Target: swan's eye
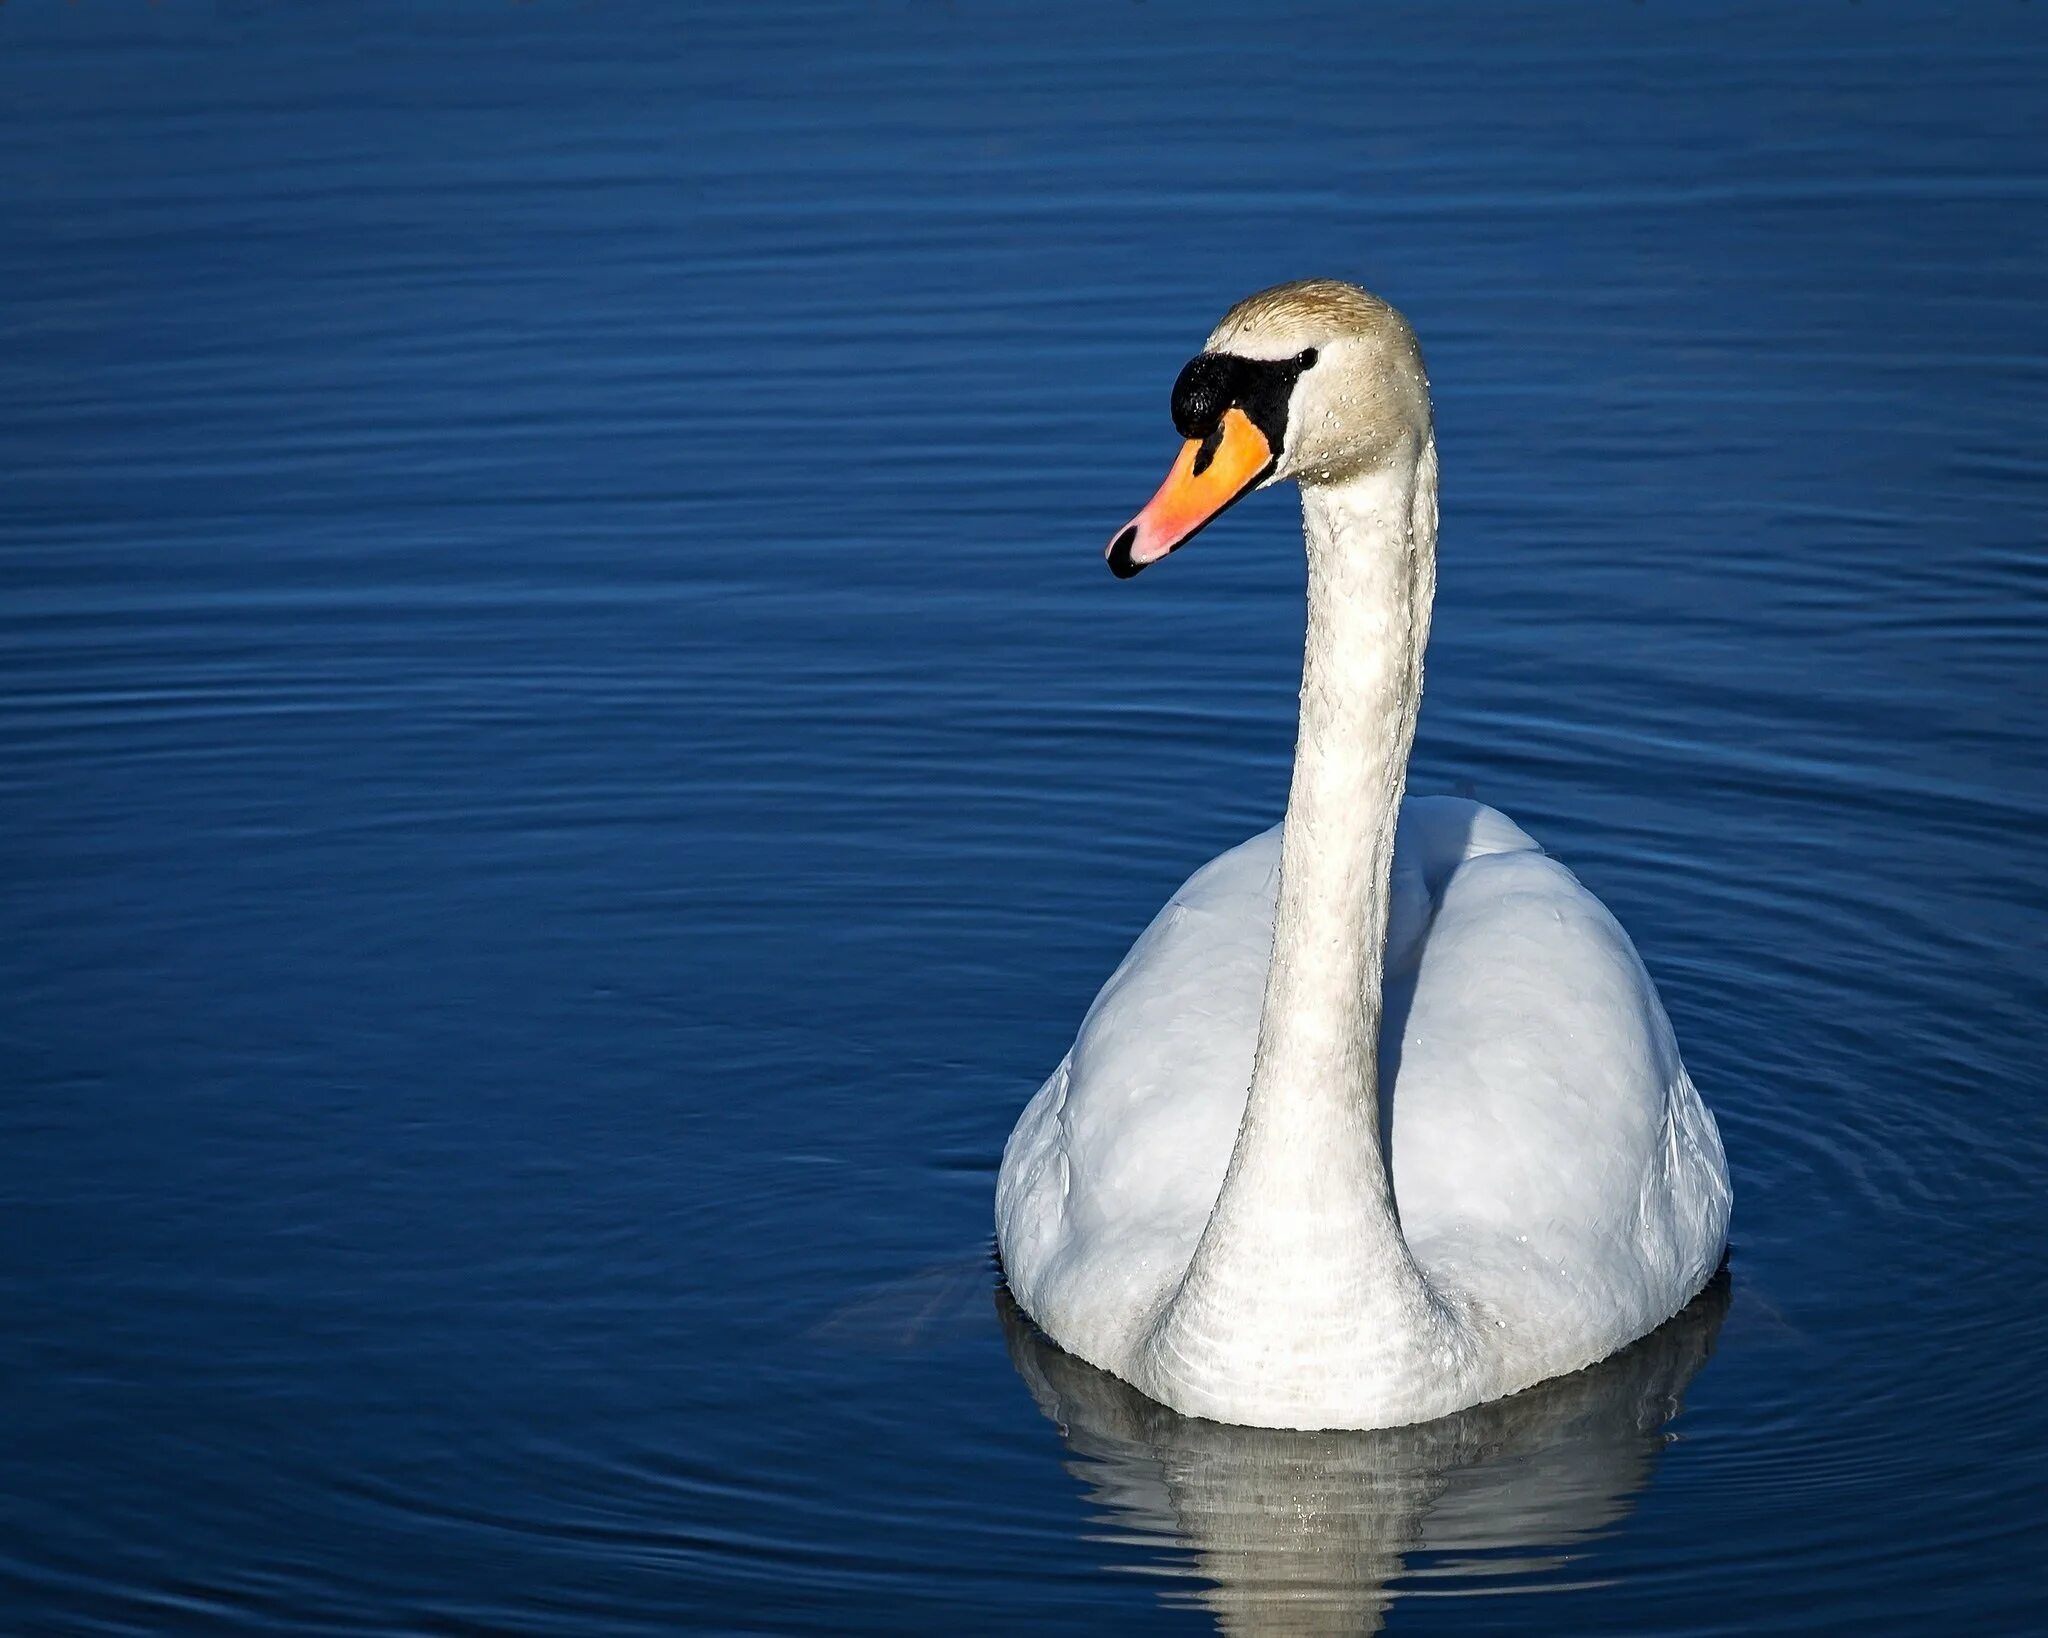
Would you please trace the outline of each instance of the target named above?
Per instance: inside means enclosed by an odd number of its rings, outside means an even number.
[[[1315,365],[1319,356],[1317,348],[1311,347],[1306,349],[1297,356],[1295,362],[1299,370],[1304,372]]]

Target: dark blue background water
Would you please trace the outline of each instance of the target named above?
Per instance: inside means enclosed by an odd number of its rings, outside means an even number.
[[[1694,16],[1628,4],[1494,10],[831,7],[28,5],[0,14],[0,847],[0,1394],[0,1600],[7,1630],[40,1633],[1040,1629],[1732,1632],[2026,1630],[2041,1618],[2048,894],[2043,763],[2048,10],[1828,6]],[[1365,281],[1412,316],[1432,360],[1445,482],[1441,594],[1414,785],[1485,795],[1571,863],[1635,933],[1725,1132],[1739,1195],[1730,1285],[1669,1338],[1547,1399],[1423,1437],[1286,1443],[1155,1418],[1002,1324],[988,1251],[993,1170],[1010,1123],[1130,939],[1187,871],[1280,812],[1302,617],[1297,517],[1269,496],[1133,587],[1103,573],[1099,546],[1164,470],[1172,375],[1236,296],[1311,272]]]

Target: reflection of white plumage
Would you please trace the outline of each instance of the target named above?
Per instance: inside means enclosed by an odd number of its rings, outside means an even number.
[[[1295,766],[1285,823],[1206,865],[1174,896],[1099,995],[1067,1057],[1026,1109],[1006,1147],[996,1198],[1000,1252],[1016,1299],[1057,1343],[1180,1411],[1229,1422],[1282,1427],[1384,1427],[1416,1422],[1504,1395],[1603,1358],[1679,1311],[1716,1269],[1731,1197],[1717,1128],[1686,1075],[1661,1003],[1627,936],[1595,898],[1504,816],[1470,801],[1402,798],[1435,580],[1436,468],[1427,386],[1413,332],[1394,310],[1352,286],[1322,280],[1264,291],[1231,311],[1175,389],[1175,418],[1189,442],[1159,494],[1110,547],[1111,567],[1128,575],[1167,554],[1248,489],[1287,478],[1301,484],[1308,561],[1308,628]]]
[[[1572,1556],[1561,1551],[1599,1536],[1625,1514],[1648,1481],[1688,1384],[1710,1354],[1729,1299],[1722,1278],[1672,1321],[1611,1361],[1521,1394],[1414,1427],[1341,1433],[1244,1428],[1180,1416],[1052,1347],[1005,1301],[1001,1311],[1012,1359],[1040,1407],[1079,1460],[1073,1469],[1117,1528],[1111,1536],[1150,1577],[1168,1574],[1167,1552],[1188,1552],[1193,1583],[1165,1581],[1161,1596],[1204,1606],[1227,1634],[1362,1634],[1381,1630],[1396,1580],[1455,1566],[1463,1589],[1497,1592],[1505,1579],[1521,1586]]]

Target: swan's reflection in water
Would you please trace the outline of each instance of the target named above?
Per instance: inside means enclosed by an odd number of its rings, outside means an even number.
[[[1013,1362],[1078,1459],[1071,1469],[1120,1530],[1108,1539],[1130,1550],[1124,1568],[1171,1575],[1173,1548],[1193,1554],[1194,1590],[1164,1596],[1206,1607],[1225,1633],[1372,1633],[1381,1629],[1396,1577],[1430,1573],[1406,1563],[1412,1555],[1431,1555],[1434,1573],[1498,1586],[1555,1567],[1557,1550],[1596,1536],[1625,1515],[1648,1480],[1684,1391],[1709,1356],[1730,1298],[1725,1270],[1692,1305],[1648,1338],[1600,1365],[1510,1398],[1416,1427],[1365,1433],[1307,1433],[1241,1428],[1181,1416],[1063,1352],[1037,1332],[1002,1288],[996,1294]]]

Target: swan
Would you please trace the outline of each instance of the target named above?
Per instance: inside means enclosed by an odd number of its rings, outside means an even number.
[[[1249,491],[1291,479],[1301,490],[1309,609],[1295,759],[1284,822],[1201,867],[1170,899],[1093,1001],[1070,1051],[1024,1109],[1004,1149],[995,1199],[999,1258],[1016,1303],[1060,1347],[1182,1414],[1273,1429],[1372,1429],[1414,1424],[1508,1395],[1606,1358],[1683,1309],[1721,1265],[1732,1196],[1718,1127],[1687,1075],[1660,998],[1626,934],[1596,898],[1509,818],[1472,800],[1403,796],[1435,584],[1437,461],[1427,380],[1416,335],[1397,310],[1353,284],[1316,279],[1266,289],[1233,307],[1175,382],[1171,415],[1185,442],[1162,487],[1105,553],[1120,579],[1166,557]]]

